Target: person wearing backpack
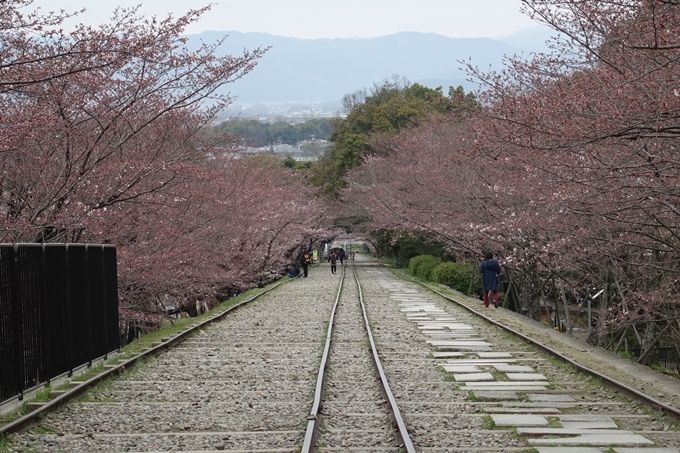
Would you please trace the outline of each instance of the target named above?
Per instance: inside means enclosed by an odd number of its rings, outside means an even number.
[[[311,265],[311,258],[309,253],[305,252],[302,256],[300,260],[300,264],[302,268],[303,272],[303,278],[306,278],[308,275],[308,267],[310,263]]]
[[[329,257],[330,264],[331,268],[331,273],[334,274],[336,273],[337,269],[337,256],[335,252],[332,252]]]

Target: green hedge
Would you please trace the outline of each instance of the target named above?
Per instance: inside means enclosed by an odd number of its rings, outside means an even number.
[[[432,272],[432,279],[437,282],[448,286],[467,295],[476,295],[481,292],[481,280],[477,274],[475,266],[468,263],[446,262],[438,265]],[[470,280],[474,277],[471,294],[467,294],[470,288]]]
[[[425,255],[422,255],[411,258],[409,262],[409,271],[412,275],[428,280],[432,280],[432,272],[437,266],[441,264],[441,259],[433,256]]]

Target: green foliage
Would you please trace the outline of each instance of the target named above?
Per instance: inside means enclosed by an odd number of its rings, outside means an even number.
[[[395,245],[397,251],[396,256],[396,266],[400,268],[407,267],[411,258],[422,253],[422,241],[409,235],[403,236],[398,239]]]
[[[33,400],[31,401],[38,402],[46,402],[50,400],[50,393],[52,390],[49,384],[37,391]]]
[[[441,258],[436,257],[427,255],[421,255],[413,258],[409,261],[409,270],[412,275],[428,280],[431,280],[432,272],[441,262]]]
[[[446,262],[437,266],[433,272],[433,280],[437,282],[448,286],[467,295],[478,294],[481,290],[481,281],[477,276],[476,267],[468,263]],[[472,289],[472,293],[468,294],[471,280],[473,282]]]
[[[293,170],[294,172],[301,171],[308,171],[311,166],[311,162],[300,162],[296,161],[293,157],[288,156],[282,160],[283,167]]]
[[[444,244],[440,242],[434,242],[423,237],[419,237],[406,232],[395,230],[379,230],[372,233],[377,245],[380,256],[384,258],[395,258],[394,266],[398,268],[403,268],[408,267],[411,258],[420,255],[430,255],[448,260],[452,258],[447,252]]]
[[[303,123],[293,124],[283,121],[278,121],[274,123],[267,123],[256,120],[230,120],[213,127],[209,132],[216,134],[227,132],[241,137],[246,146],[261,147],[279,143],[293,145],[305,140],[315,139],[327,140],[333,127],[334,119],[312,119]]]
[[[449,89],[449,97],[444,96],[441,87],[433,89],[396,77],[376,84],[371,88],[344,95],[343,102],[348,117],[335,120],[330,137],[333,146],[327,155],[312,166],[312,183],[316,186],[322,188],[323,193],[331,197],[337,196],[338,192],[345,184],[344,177],[347,172],[360,164],[364,156],[373,152],[369,143],[372,138],[392,136],[407,128],[416,127],[431,115],[440,115],[450,111],[477,108],[478,104],[472,95],[466,95],[461,87]]]
[[[495,422],[491,416],[487,415],[481,417],[483,424],[482,429],[492,430],[496,430],[496,426]]]
[[[46,424],[41,424],[32,429],[33,434],[43,435],[48,434],[57,434],[58,430],[54,427]]]
[[[635,357],[626,351],[624,350],[619,350],[618,355],[628,360],[632,360],[631,361],[635,360]]]

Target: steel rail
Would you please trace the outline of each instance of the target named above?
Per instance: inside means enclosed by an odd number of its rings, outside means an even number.
[[[323,406],[323,395],[331,344],[333,326],[336,313],[343,287],[345,276],[345,268],[343,265],[343,271],[337,293],[334,305],[332,309],[326,336],[326,340],[318,374],[312,407],[309,415],[307,418],[307,425],[301,453],[310,453],[315,451],[316,442],[321,421],[321,410]]]
[[[639,401],[655,410],[662,410],[668,415],[677,420],[680,420],[680,409],[676,408],[654,398],[613,378],[578,363],[574,360],[538,341],[499,322],[492,319],[480,312],[435,289],[424,283],[414,280],[416,282],[447,300],[452,302],[481,318],[493,325],[521,339],[528,344],[533,346],[541,350],[551,356],[561,361],[570,365],[579,371],[599,379],[608,386],[631,398]]]
[[[363,298],[363,294],[354,263],[352,263],[353,274],[357,284],[366,330],[369,340],[372,355],[373,363],[381,383],[381,392],[387,403],[390,418],[395,431],[394,432],[397,442],[399,448],[409,453],[415,453],[416,451],[413,445],[400,412],[394,396],[392,392],[380,361],[376,345],[373,336],[366,310]]]
[[[72,389],[31,412],[6,425],[0,427],[0,436],[25,430],[42,420],[46,414],[57,410],[70,401],[78,397],[94,386],[111,376],[121,374],[130,369],[141,359],[155,356],[172,348],[186,339],[195,332],[215,322],[220,321],[229,313],[249,303],[280,286],[283,282],[279,282],[271,287],[251,296],[219,313],[211,316],[207,319],[183,331],[164,342],[141,353],[83,382]]]

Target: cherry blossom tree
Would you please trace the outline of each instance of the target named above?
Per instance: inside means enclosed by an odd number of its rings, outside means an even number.
[[[679,94],[677,61],[680,11],[676,2],[658,0],[582,1],[525,0],[524,11],[558,31],[553,54],[509,59],[505,71],[484,73],[471,66],[470,71],[485,86],[479,98],[484,108],[461,128],[459,121],[438,122],[383,143],[383,153],[367,159],[361,173],[356,173],[348,198],[373,207],[375,225],[428,230],[448,240],[453,249],[475,253],[488,248],[500,253],[507,268],[517,269],[526,277],[528,314],[534,316],[544,292],[568,290],[587,298],[589,289],[603,289],[599,326],[618,331],[616,337],[634,330],[644,351],[650,351],[662,335],[676,330],[677,305],[669,295],[677,294],[678,232],[677,189],[678,184],[677,127]]]
[[[121,313],[125,322],[146,329],[155,327],[162,317],[163,297],[170,295],[186,306],[201,298],[211,303],[227,288],[242,290],[279,275],[297,245],[325,235],[325,209],[300,177],[273,160],[244,157],[236,149],[224,144],[239,142],[230,136],[204,133],[218,112],[231,102],[230,96],[218,94],[218,89],[248,74],[267,50],[260,47],[235,56],[216,57],[221,41],[189,50],[181,33],[210,8],[189,11],[184,17],[162,19],[138,17],[136,9],[117,9],[110,23],[93,28],[81,25],[69,34],[58,28],[70,14],[23,14],[31,1],[11,0],[0,3],[0,236],[3,242],[80,242],[111,243],[118,246]]]

